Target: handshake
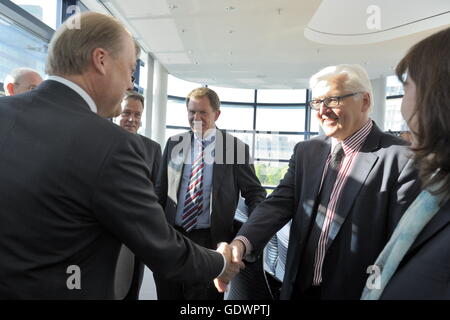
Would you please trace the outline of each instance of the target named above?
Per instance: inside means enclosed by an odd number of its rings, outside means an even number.
[[[225,242],[221,242],[218,246],[216,251],[224,255],[226,259],[226,266],[222,273],[218,277],[214,279],[214,283],[216,287],[219,292],[223,292],[227,291],[228,284],[245,266],[242,260],[245,251],[245,247],[243,243],[239,240],[235,240],[228,244]]]

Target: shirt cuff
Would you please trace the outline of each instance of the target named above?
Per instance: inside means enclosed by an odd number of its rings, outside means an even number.
[[[252,245],[248,239],[244,236],[238,236],[233,240],[238,240],[242,242],[244,245],[245,250],[243,255],[243,259],[244,259],[250,256],[250,252],[251,253],[253,249]]]
[[[222,255],[224,262],[223,268],[222,269],[220,273],[216,278],[217,278],[221,277],[224,272],[225,272],[227,265],[227,260],[224,254],[220,253]]]

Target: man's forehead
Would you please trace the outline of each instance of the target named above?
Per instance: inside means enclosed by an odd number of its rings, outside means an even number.
[[[326,96],[337,94],[342,92],[345,90],[344,85],[348,78],[348,74],[342,73],[344,74],[339,74],[333,77],[326,80],[322,80],[318,82],[314,88],[312,88],[312,94],[313,98]]]
[[[200,96],[196,97],[190,97],[189,99],[188,108],[192,107],[193,108],[197,106],[198,107],[208,107],[212,108],[208,97],[206,96]],[[195,102],[195,106],[194,104]]]
[[[143,109],[143,107],[140,101],[132,98],[128,98],[128,99],[123,100],[122,105],[124,109],[137,109],[140,111],[144,110]]]

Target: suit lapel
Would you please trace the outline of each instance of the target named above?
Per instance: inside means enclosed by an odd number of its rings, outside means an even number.
[[[172,142],[174,146],[170,149],[171,151],[171,155],[169,155],[168,172],[168,196],[176,205],[178,200],[178,191],[183,171],[184,165],[188,159],[186,158],[189,156],[191,147],[191,132],[186,132],[180,136],[180,141],[176,142]]]
[[[226,155],[229,154],[228,149],[234,146],[232,143],[226,143],[226,134],[221,130],[217,129],[216,131],[215,148],[215,152],[213,168],[213,189],[211,203],[210,208],[213,208],[213,205],[218,196],[219,191],[223,181],[225,172],[227,167],[223,164],[226,163]]]
[[[300,224],[300,230],[301,240],[306,240],[310,230],[311,230],[311,224],[315,221],[314,209],[317,207],[318,195],[326,161],[331,149],[331,140],[327,138],[326,140],[317,145],[314,149],[310,150],[306,153],[300,154],[303,160],[298,162],[297,165],[303,165],[303,168],[297,168],[297,170],[301,170],[305,176],[305,183],[303,186],[306,190],[300,190],[301,196],[304,200],[298,203],[303,206],[297,209],[306,212],[306,215],[299,215],[304,217],[304,219]],[[310,154],[314,154],[317,161],[310,161],[309,156]]]
[[[335,216],[330,227],[329,235],[327,240],[326,251],[330,247],[333,241],[336,237],[347,217],[358,195],[368,176],[378,159],[378,156],[372,152],[377,149],[379,145],[380,133],[379,129],[375,125],[372,129],[358,154],[354,160],[354,165],[350,172],[345,184],[336,209]]]

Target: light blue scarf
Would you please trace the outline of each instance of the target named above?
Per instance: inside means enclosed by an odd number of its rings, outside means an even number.
[[[387,284],[396,270],[401,261],[421,231],[440,209],[439,203],[441,197],[432,195],[429,191],[423,190],[409,207],[402,217],[387,244],[376,260],[374,266],[381,270],[379,281],[376,288],[369,289],[366,284],[361,299],[364,300],[378,300],[382,294]],[[435,189],[431,186],[430,190]]]

